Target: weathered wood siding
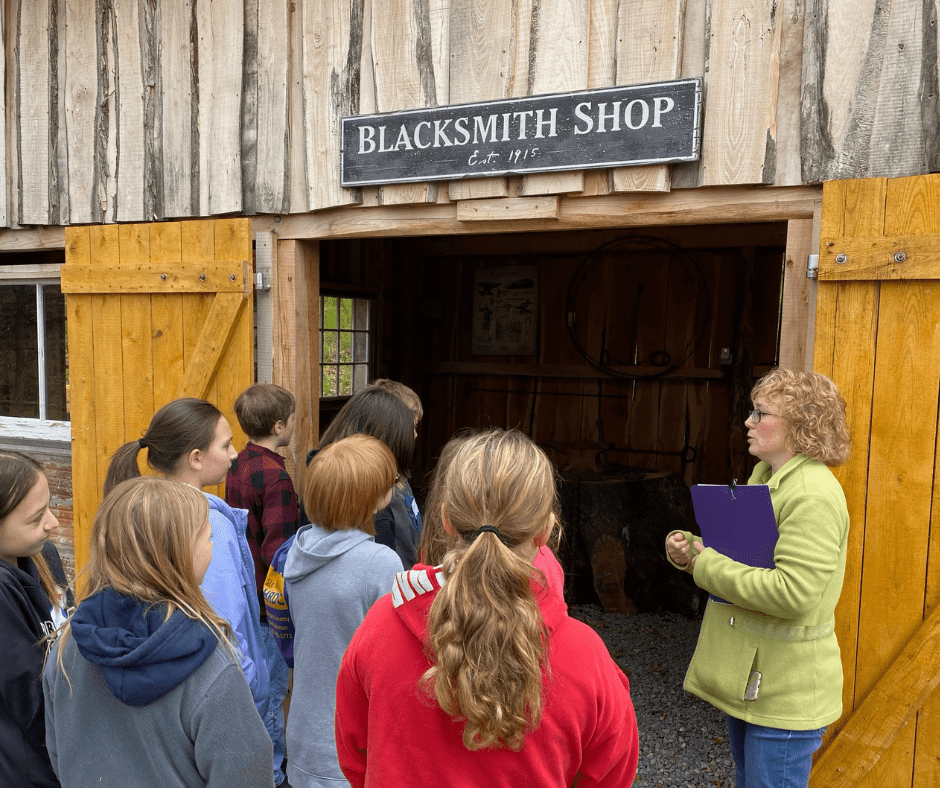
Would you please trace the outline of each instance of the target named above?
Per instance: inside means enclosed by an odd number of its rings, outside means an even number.
[[[899,176],[940,168],[936,2],[883,3],[876,0],[346,0],[164,0],[5,0],[0,29],[4,156],[0,158],[0,226],[126,222],[238,213],[297,214],[342,206],[414,204],[523,196],[605,194],[744,184],[787,186],[868,175]],[[339,187],[339,119],[345,114],[379,112],[688,77],[703,76],[705,89],[702,159],[697,163],[352,189]]]

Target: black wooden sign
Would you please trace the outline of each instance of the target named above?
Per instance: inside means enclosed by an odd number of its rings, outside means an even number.
[[[357,186],[661,163],[698,160],[700,143],[701,79],[694,79],[413,110],[383,114],[343,117],[342,122],[341,185]]]

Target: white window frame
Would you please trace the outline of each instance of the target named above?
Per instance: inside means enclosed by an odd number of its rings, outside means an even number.
[[[11,417],[0,414],[0,441],[15,439],[25,442],[41,441],[64,442],[71,442],[71,428],[70,421],[44,419],[46,408],[45,340],[44,301],[42,297],[42,286],[59,284],[61,280],[61,264],[0,265],[0,285],[36,285],[38,350],[39,362],[39,392],[40,418],[36,419]]]
[[[376,298],[374,293],[361,291],[334,290],[326,286],[321,289],[318,306],[319,342],[319,356],[318,393],[321,401],[342,401],[368,386],[372,373],[376,328],[375,322],[376,314],[375,304]],[[324,327],[325,298],[333,298],[365,302],[367,306],[367,324],[365,328],[341,329],[328,329]],[[325,363],[323,357],[324,334],[335,333],[337,342],[341,333],[352,333],[353,360],[341,364],[338,360],[331,364]],[[336,379],[339,380],[339,370],[344,367],[349,367],[351,371],[352,392],[329,395],[323,394],[324,369],[333,366],[336,370]],[[359,360],[356,354],[356,335],[362,335],[365,340],[364,360]]]

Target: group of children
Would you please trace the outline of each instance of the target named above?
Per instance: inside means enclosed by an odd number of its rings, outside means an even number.
[[[555,475],[548,458],[532,441],[516,431],[493,430],[455,437],[442,451],[422,518],[407,480],[422,410],[416,393],[399,383],[379,380],[347,401],[309,454],[299,501],[278,449],[291,441],[296,415],[293,395],[268,383],[250,387],[235,400],[235,412],[250,442],[236,453],[227,419],[211,403],[191,398],[172,401],[156,413],[143,437],[120,448],[111,459],[76,611],[65,621],[64,576],[54,577],[42,555],[55,522],[42,469],[23,455],[0,453],[0,619],[15,652],[18,669],[4,675],[0,733],[0,784],[47,786],[338,786],[396,786],[427,777],[446,785],[625,786],[631,784],[638,760],[637,732],[627,681],[593,630],[568,617],[562,595],[563,573],[550,547],[558,533]],[[293,631],[266,618],[264,587],[269,572],[281,572]],[[292,648],[293,688],[285,732],[283,705],[290,675],[281,649]],[[142,448],[156,476],[142,477],[136,461]],[[226,501],[201,490],[226,481]]]

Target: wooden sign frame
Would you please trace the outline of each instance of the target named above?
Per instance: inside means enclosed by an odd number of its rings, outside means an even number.
[[[639,165],[698,160],[700,154],[702,87],[701,77],[664,82],[582,91],[342,118],[341,185],[347,187]]]

